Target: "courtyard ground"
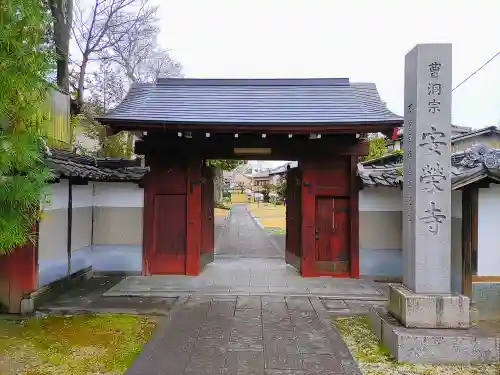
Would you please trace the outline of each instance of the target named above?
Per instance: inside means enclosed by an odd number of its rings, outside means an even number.
[[[77,315],[68,317],[56,316],[32,318],[28,320],[0,320],[0,375],[22,374],[33,375],[63,374],[80,375],[102,374],[113,375],[123,374],[141,351],[143,346],[149,338],[156,325],[154,318],[133,316],[104,314],[105,315]]]
[[[235,204],[230,209],[215,212],[215,260],[205,268],[199,276],[141,276],[94,278],[42,307],[39,314],[73,314],[69,317],[53,316],[20,323],[0,321],[0,374],[16,374],[5,370],[6,364],[19,370],[28,363],[33,365],[30,371],[16,373],[31,375],[54,374],[125,375],[186,375],[292,375],[358,375],[499,374],[499,369],[493,365],[469,366],[406,366],[395,363],[378,344],[363,316],[370,306],[387,303],[387,285],[370,281],[326,278],[302,278],[298,271],[284,262],[284,242],[280,247],[272,238],[285,235],[268,233],[259,220],[278,217],[280,208],[283,216],[284,207]],[[120,310],[130,315],[109,315]],[[72,315],[97,312],[104,315]],[[156,329],[143,347],[156,324]],[[161,315],[153,320],[152,314]]]

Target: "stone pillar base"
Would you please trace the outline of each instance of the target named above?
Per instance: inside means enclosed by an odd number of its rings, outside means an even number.
[[[368,316],[372,330],[379,340],[390,352],[398,362],[411,363],[444,364],[498,363],[500,359],[499,345],[500,339],[495,337],[497,333],[490,330],[474,327],[467,330],[461,329],[418,329],[405,327],[382,307],[371,307]]]
[[[401,324],[407,328],[438,328],[461,329],[467,329],[471,326],[470,303],[470,299],[464,295],[440,294],[421,294],[415,293],[403,285],[397,284],[391,284],[389,291],[389,312],[401,322]]]

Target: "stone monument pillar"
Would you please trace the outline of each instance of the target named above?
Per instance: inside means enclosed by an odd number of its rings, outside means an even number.
[[[452,78],[452,44],[419,44],[406,55],[405,63],[404,126],[403,213],[403,285],[396,284],[390,285],[388,313],[385,309],[375,308],[370,309],[370,319],[374,332],[398,360],[408,362],[461,362],[498,360],[499,355],[495,339],[478,338],[470,327],[470,301],[468,297],[451,293],[451,110]]]
[[[451,293],[451,185],[450,176],[451,154],[451,96],[452,74],[452,44],[427,44],[415,46],[406,56],[405,61],[404,125],[403,228],[403,284],[416,293]]]
[[[470,301],[466,296],[451,295],[451,117],[452,71],[452,44],[423,44],[415,46],[405,57],[405,102],[403,193],[403,286],[391,286],[389,311],[407,327],[420,328],[466,328],[470,327],[469,307]]]

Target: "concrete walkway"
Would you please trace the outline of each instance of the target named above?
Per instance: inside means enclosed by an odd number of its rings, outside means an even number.
[[[217,241],[215,261],[207,266],[200,275],[195,277],[170,275],[164,276],[129,276],[104,294],[108,297],[138,296],[145,297],[182,297],[204,295],[220,296],[255,295],[265,296],[270,295],[285,296],[323,297],[331,299],[383,301],[387,299],[386,286],[366,280],[339,279],[327,277],[313,278],[303,278],[296,269],[284,263],[284,251],[271,241],[270,237],[251,216],[244,204],[234,205]]]
[[[125,375],[176,375],[181,374],[204,375],[290,375],[294,374],[307,375],[362,375],[344,342],[340,339],[338,331],[332,327],[330,317],[317,297],[236,296],[232,297],[208,297],[190,297],[176,305],[172,311],[167,322],[160,326]]]

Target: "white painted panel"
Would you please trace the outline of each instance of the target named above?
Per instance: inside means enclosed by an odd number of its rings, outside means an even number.
[[[359,211],[402,211],[402,189],[391,187],[367,187],[359,192]]]
[[[99,207],[143,207],[144,203],[144,193],[142,188],[138,187],[138,184],[124,182],[122,183],[95,183],[95,187],[94,206]]]
[[[490,185],[491,188],[479,189],[478,202],[478,276],[500,276],[500,244],[498,238],[498,233],[500,226],[499,222],[500,204],[500,186],[496,185]]]
[[[43,210],[47,211],[68,208],[68,184],[67,180],[60,180],[60,182],[48,185],[47,192],[47,197],[45,202],[42,201],[41,203]]]
[[[93,204],[93,185],[90,181],[88,185],[72,185],[72,204],[73,208],[86,207],[91,207]]]
[[[452,200],[451,213],[452,217],[458,218],[462,218],[462,191],[458,190],[453,190],[452,193],[451,202]]]

